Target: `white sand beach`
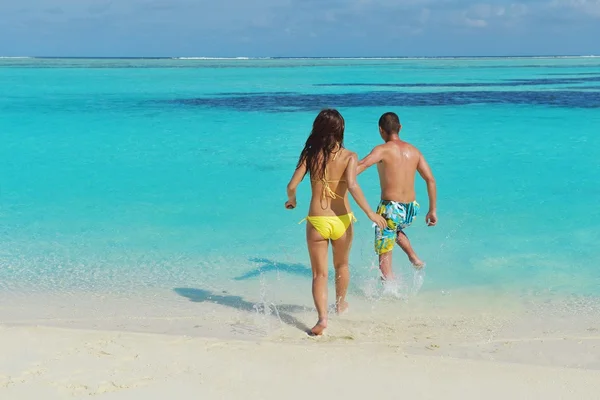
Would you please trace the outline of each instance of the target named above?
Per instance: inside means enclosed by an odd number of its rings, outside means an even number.
[[[172,396],[208,399],[299,399],[313,396],[356,399],[371,397],[389,399],[407,398],[420,399],[442,398],[447,399],[597,399],[600,392],[600,371],[537,366],[450,358],[433,355],[408,355],[400,348],[383,345],[359,345],[342,341],[310,340],[302,345],[267,342],[221,340],[162,335],[33,327],[0,328],[0,398],[9,400],[32,399],[82,399],[86,398],[139,400],[162,399]]]
[[[232,300],[224,296],[212,296],[212,301],[194,302],[200,294],[191,290],[170,304],[160,297],[127,302],[118,298],[48,298],[44,305],[35,295],[13,303],[4,299],[0,311],[0,400],[55,399],[163,399],[169,396],[206,399],[298,399],[310,396],[342,398],[415,399],[597,399],[600,392],[600,338],[598,320],[580,315],[570,321],[565,315],[537,317],[533,314],[501,313],[507,306],[489,302],[478,305],[475,294],[469,293],[473,307],[456,309],[444,298],[444,303],[431,299],[425,304],[400,305],[396,302],[381,303],[373,313],[358,302],[347,316],[332,318],[326,337],[311,338],[301,329],[314,321],[314,310],[295,310],[291,306],[279,305],[279,313],[262,314],[249,310],[251,302],[241,297]]]

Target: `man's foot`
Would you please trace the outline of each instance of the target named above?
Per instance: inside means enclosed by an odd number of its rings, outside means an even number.
[[[340,315],[347,311],[349,306],[348,302],[344,301],[340,301],[336,306],[336,312],[339,316]]]
[[[316,336],[322,335],[327,326],[327,320],[324,320],[320,319],[317,323],[311,330],[310,333]]]
[[[383,272],[384,271],[381,271],[380,278],[381,282],[384,283],[388,281],[395,281],[395,277],[391,272],[390,274],[386,276]]]
[[[425,266],[425,262],[420,259],[416,256],[412,257],[409,257],[409,261],[411,262],[415,269],[421,269]]]

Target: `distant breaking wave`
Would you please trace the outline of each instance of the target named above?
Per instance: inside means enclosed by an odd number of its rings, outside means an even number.
[[[450,60],[473,59],[563,59],[586,58],[600,58],[600,56],[594,55],[547,55],[545,56],[419,56],[375,57],[176,57],[170,58],[176,60]]]
[[[259,59],[261,58],[241,57],[175,57],[171,59],[182,60],[244,60],[255,59]]]
[[[236,57],[171,57],[100,57],[96,58],[92,57],[43,57],[21,56],[0,56],[0,60],[36,59],[48,59],[52,60],[71,59],[75,60],[80,59],[98,59],[117,60],[121,59],[126,60],[144,60],[148,59],[161,60],[221,60],[225,61],[246,60],[467,60],[504,59],[566,59],[589,58],[600,58],[600,55],[552,55],[540,56],[532,55],[530,56],[406,56],[374,57],[271,57],[248,57],[244,56]]]

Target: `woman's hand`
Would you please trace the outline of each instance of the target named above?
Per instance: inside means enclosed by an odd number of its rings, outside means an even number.
[[[370,220],[376,224],[380,229],[383,229],[387,227],[387,222],[385,218],[378,214],[373,212],[371,212],[368,216]]]
[[[296,206],[296,198],[294,197],[295,198],[291,198],[286,201],[285,206],[286,209],[294,209]]]
[[[287,186],[287,191],[288,201],[286,201],[285,206],[286,209],[294,209],[296,206],[296,189],[298,185],[302,180],[306,172],[306,165],[307,164],[303,163],[297,167],[290,181]]]

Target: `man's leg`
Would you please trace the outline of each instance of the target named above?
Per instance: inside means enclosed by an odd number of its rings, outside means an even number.
[[[395,236],[395,230],[393,230],[388,227],[381,229],[379,227],[375,227],[375,242],[374,244],[376,253],[379,257],[379,265],[381,273],[381,278],[385,281],[394,279],[392,268],[392,251],[394,247]]]
[[[392,252],[391,250],[387,252],[379,255],[379,265],[381,273],[381,278],[385,281],[389,281],[394,279],[392,267]]]
[[[415,268],[420,269],[426,264],[421,260],[419,258],[412,247],[410,242],[408,238],[403,231],[399,231],[396,238],[396,242],[408,256],[409,260]]]

